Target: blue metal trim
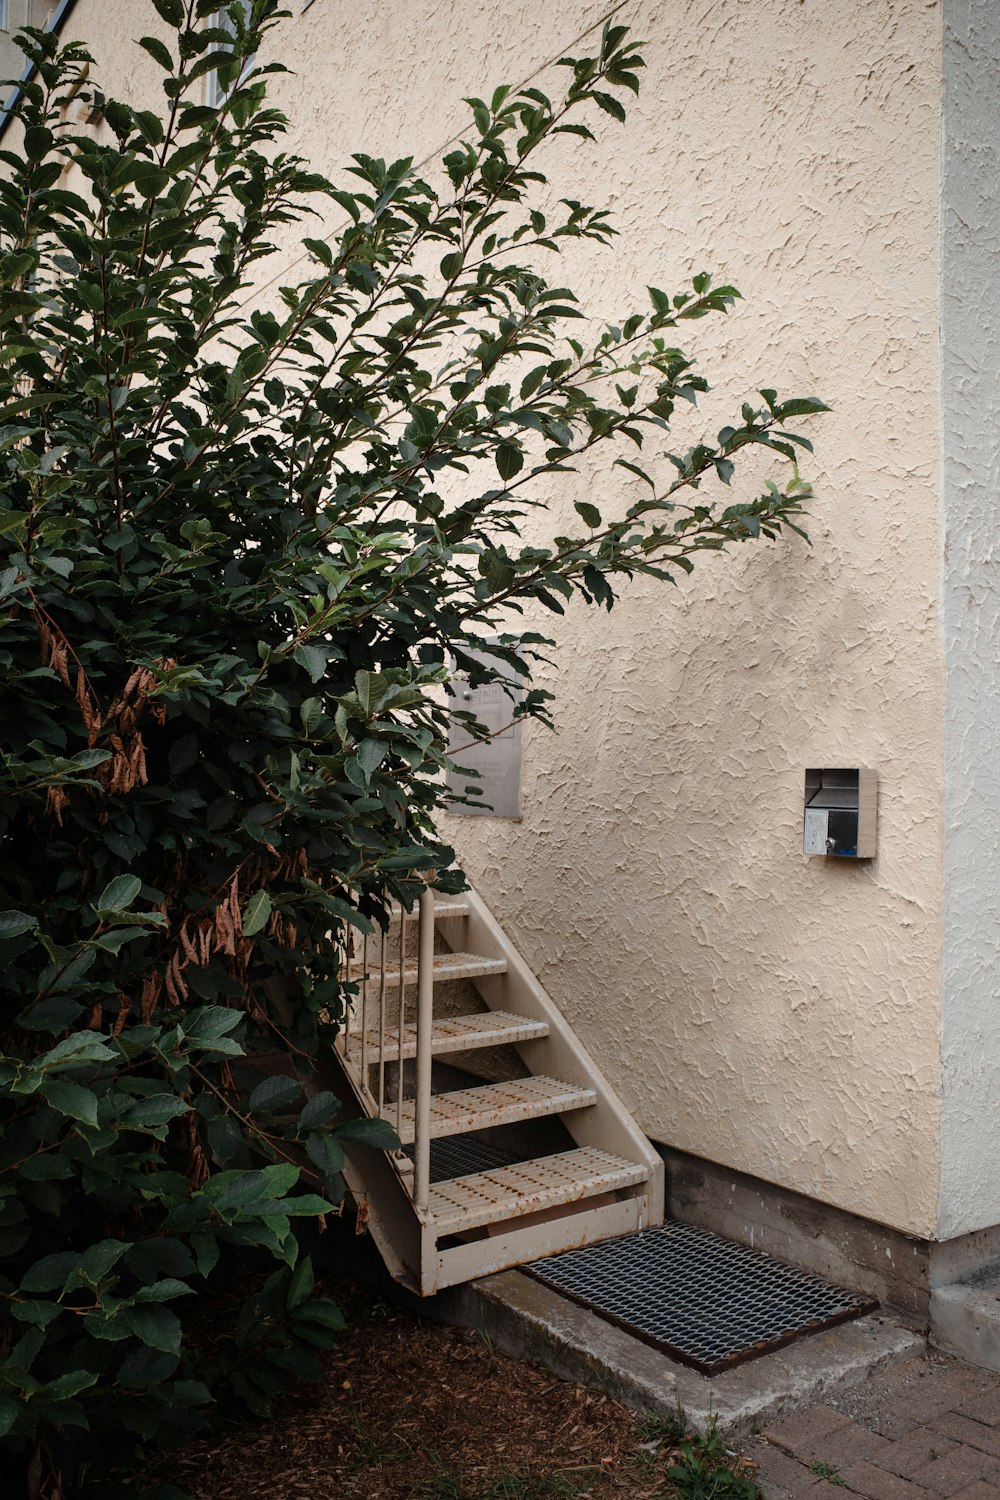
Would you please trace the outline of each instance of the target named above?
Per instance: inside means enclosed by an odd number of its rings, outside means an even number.
[[[24,84],[30,81],[35,71],[35,64],[28,62],[25,67],[20,79],[6,102],[0,109],[0,137],[1,139],[9,123],[12,112],[21,96]],[[62,23],[74,9],[77,0],[60,0],[43,29],[49,32],[58,32]]]

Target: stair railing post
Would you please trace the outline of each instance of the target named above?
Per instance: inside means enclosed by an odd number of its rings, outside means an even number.
[[[426,1211],[429,1196],[431,1079],[433,1009],[434,893],[426,887],[419,898],[416,1064],[415,1136],[415,1202],[418,1210]]]
[[[348,991],[352,980],[351,966],[352,954],[352,935],[350,926],[345,923],[344,928],[343,951],[343,968],[345,980],[345,986]],[[343,1047],[345,1059],[349,1061],[351,1054],[351,1031],[353,1002],[348,993],[345,1001],[343,1031]]]
[[[362,946],[362,971],[360,976],[359,997],[361,1036],[361,1081],[363,1089],[368,1092],[369,1079],[368,1072],[368,1057],[369,1045],[368,1030],[369,1020],[368,993],[368,964],[369,944],[368,935],[364,934]]]
[[[396,1125],[397,1135],[402,1136],[403,1101],[404,1097],[404,1066],[403,1051],[406,999],[406,984],[405,969],[407,953],[407,912],[405,906],[400,902],[400,932],[398,1014],[396,1077]]]
[[[381,1118],[385,1111],[385,1054],[387,934],[384,928],[381,932],[379,982],[379,1020],[377,1070],[378,1113]]]

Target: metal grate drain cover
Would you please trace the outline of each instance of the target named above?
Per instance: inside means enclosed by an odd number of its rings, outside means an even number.
[[[659,1228],[578,1249],[524,1265],[521,1269],[672,1357],[709,1376],[770,1351],[790,1341],[872,1311],[878,1304],[700,1228],[672,1221]]]

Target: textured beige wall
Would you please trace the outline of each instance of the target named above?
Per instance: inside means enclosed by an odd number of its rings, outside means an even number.
[[[596,318],[623,311],[650,280],[668,287],[706,266],[737,282],[747,301],[726,324],[693,324],[686,340],[717,388],[684,438],[715,431],[741,397],[763,383],[824,396],[836,410],[815,424],[813,551],[796,542],[713,559],[675,590],[638,582],[611,616],[576,609],[559,625],[558,732],[527,734],[523,823],[448,820],[472,877],[653,1137],[916,1234],[934,1234],[938,1183],[942,664],[938,637],[937,396],[938,149],[941,15],[928,0],[635,0],[616,9],[648,43],[645,88],[626,133],[601,115],[599,146],[553,155],[559,190],[609,203],[624,234],[612,252],[587,251],[567,268]],[[303,16],[293,0],[284,56],[298,73],[275,90],[296,121],[293,142],[328,172],[353,151],[434,156],[464,119],[461,95],[534,74],[612,8],[580,0],[405,0],[364,10],[343,0],[317,0]],[[832,762],[874,765],[881,772],[879,858],[867,866],[802,859],[802,768]],[[71,29],[91,37],[109,78],[122,69],[121,39],[156,20],[142,0],[81,0]],[[578,489],[622,488],[621,471],[603,470]]]
[[[559,654],[559,733],[528,735],[523,825],[451,822],[469,870],[653,1137],[915,1233],[934,1234],[937,1222],[942,670],[937,632],[937,265],[939,18],[925,3],[676,3],[631,6],[651,64],[633,133],[601,132],[600,169],[625,236],[615,251],[616,275],[633,287],[703,264],[733,276],[748,302],[721,331],[700,324],[689,339],[725,390],[740,395],[762,383],[822,392],[836,412],[812,427],[818,446],[813,552],[795,544],[714,560],[674,592],[638,584],[611,617],[577,610],[561,631],[573,644]],[[802,767],[830,762],[871,764],[881,771],[879,859],[871,866],[805,861],[800,853]],[[584,278],[596,309],[610,312],[608,258]]]

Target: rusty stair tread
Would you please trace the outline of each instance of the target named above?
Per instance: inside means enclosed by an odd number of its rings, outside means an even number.
[[[446,920],[469,916],[470,904],[466,898],[456,896],[435,898],[434,913],[436,920]],[[390,906],[390,917],[393,922],[399,922],[402,908],[395,903]],[[418,910],[415,904],[413,909],[407,912],[407,923],[417,924]]]
[[[455,952],[435,953],[433,963],[433,978],[436,983],[507,972],[507,962],[505,958],[494,958],[483,955]],[[403,979],[407,987],[416,985],[418,974],[416,960],[408,959],[403,968]],[[389,964],[385,970],[386,989],[399,988],[400,965]],[[368,989],[379,986],[382,970],[377,968],[369,968],[366,983]]]
[[[441,1182],[430,1189],[428,1211],[438,1234],[452,1234],[586,1199],[641,1183],[649,1177],[648,1168],[595,1148],[584,1147],[551,1156],[514,1164]]]
[[[485,1012],[439,1019],[433,1022],[431,1045],[432,1054],[438,1055],[541,1039],[549,1034],[548,1024],[508,1012]],[[383,1055],[386,1061],[396,1061],[400,1055],[398,1026],[385,1029]],[[404,1024],[402,1035],[402,1056],[405,1060],[416,1056],[416,1022]],[[377,1057],[379,1044],[378,1028],[368,1028],[366,1043],[369,1057]]]
[[[435,1094],[430,1100],[430,1136],[437,1138],[586,1107],[596,1102],[596,1090],[541,1076]],[[412,1144],[415,1131],[415,1103],[411,1100],[403,1104],[400,1137],[403,1145]]]

